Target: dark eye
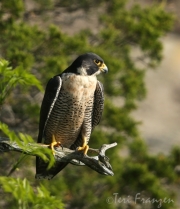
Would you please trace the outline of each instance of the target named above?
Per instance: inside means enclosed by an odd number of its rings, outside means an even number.
[[[97,60],[94,60],[94,61],[98,66],[101,65],[101,61]]]

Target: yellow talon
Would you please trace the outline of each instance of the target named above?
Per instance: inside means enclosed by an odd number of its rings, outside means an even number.
[[[82,147],[78,147],[78,151],[83,150],[83,154],[86,155],[89,149],[89,146],[87,145],[87,141],[86,137],[83,137],[83,143]]]
[[[62,146],[60,142],[57,142],[54,135],[52,135],[52,141],[50,145],[50,149],[52,150],[53,154],[54,156],[55,154],[55,152],[54,147],[61,146]]]

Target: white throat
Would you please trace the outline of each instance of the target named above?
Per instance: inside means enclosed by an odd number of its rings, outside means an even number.
[[[81,67],[79,67],[78,69],[77,67],[77,72],[81,75],[87,75],[87,72],[85,68]]]

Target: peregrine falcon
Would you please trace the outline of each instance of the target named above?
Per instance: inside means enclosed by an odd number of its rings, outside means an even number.
[[[53,146],[60,146],[72,149],[73,150],[79,150],[86,155],[89,147],[88,143],[91,133],[95,126],[99,124],[102,115],[104,104],[103,85],[98,81],[96,76],[102,72],[107,73],[108,69],[101,57],[93,53],[86,53],[79,56],[66,70],[50,79],[46,87],[45,94],[42,103],[40,114],[39,132],[38,139],[38,143],[49,144],[53,151]],[[55,163],[53,167],[48,170],[47,165],[41,158],[37,157],[36,162],[36,178],[40,179],[42,178],[51,179],[68,164],[63,162],[59,163]]]

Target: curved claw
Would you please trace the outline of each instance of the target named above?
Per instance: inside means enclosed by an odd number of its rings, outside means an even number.
[[[80,151],[82,150],[84,155],[88,155],[87,154],[89,147],[89,145],[85,145],[81,147],[78,147],[77,150]]]
[[[55,151],[54,147],[56,147],[61,146],[63,151],[63,145],[59,142],[57,142],[54,135],[52,135],[52,141],[50,145],[49,144],[51,151],[52,149],[53,155],[55,155]]]
[[[87,153],[89,149],[89,144],[88,146],[86,137],[81,138],[83,139],[83,143],[82,147],[78,147],[77,150],[80,151],[82,150],[84,155],[87,155]]]

